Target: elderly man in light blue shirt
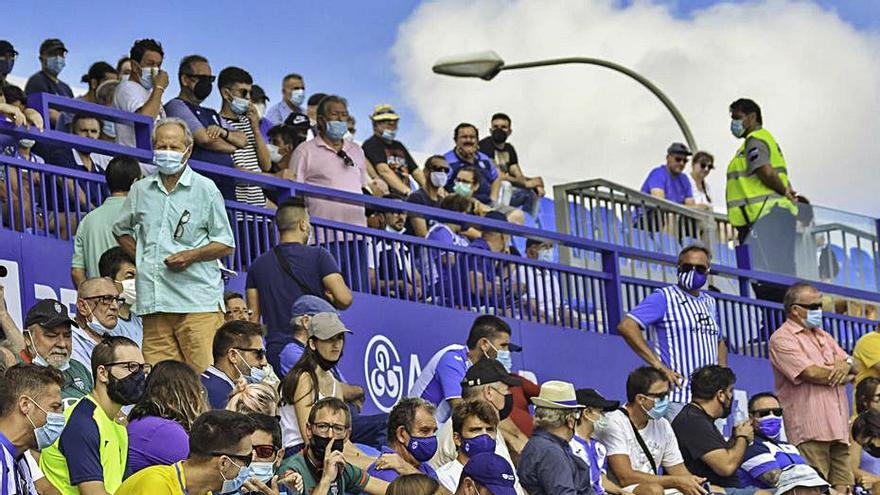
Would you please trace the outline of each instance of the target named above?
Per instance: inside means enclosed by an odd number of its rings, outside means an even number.
[[[144,329],[143,350],[145,360],[152,364],[169,359],[187,362],[200,374],[212,363],[212,342],[215,331],[223,324],[223,286],[218,259],[233,254],[235,243],[221,194],[213,182],[189,168],[186,163],[192,151],[193,137],[184,121],[176,118],[164,118],[155,123],[152,137],[157,173],[137,182],[132,188],[113,229],[120,245],[136,258],[138,270],[136,312],[142,316]]]

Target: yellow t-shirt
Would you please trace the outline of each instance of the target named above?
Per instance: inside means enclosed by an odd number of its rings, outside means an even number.
[[[880,361],[880,332],[873,331],[864,335],[857,341],[852,355],[858,370],[854,384],[854,388],[864,379],[870,377],[875,377],[880,378],[880,371],[874,368]]]
[[[145,468],[137,472],[125,480],[114,495],[186,495],[184,489],[186,481],[181,462],[171,465],[156,465]]]

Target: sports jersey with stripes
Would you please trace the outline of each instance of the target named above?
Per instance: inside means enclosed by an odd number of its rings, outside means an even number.
[[[0,431],[0,495],[37,495],[27,461],[24,455],[16,457],[17,451],[11,441]]]
[[[761,438],[756,436],[755,440],[747,449],[740,467],[737,471],[742,487],[753,486],[766,489],[774,487],[759,479],[764,474],[775,469],[783,469],[790,465],[801,464],[806,464],[799,451],[794,445],[784,442],[776,442]]]
[[[451,345],[437,352],[429,361],[416,379],[407,395],[409,397],[420,397],[436,406],[435,418],[438,424],[443,424],[451,415],[451,407],[447,399],[461,398],[462,390],[461,384],[467,371],[471,364],[467,356],[468,350],[464,345]]]

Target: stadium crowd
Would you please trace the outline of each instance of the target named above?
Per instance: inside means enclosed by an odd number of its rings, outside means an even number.
[[[712,253],[698,244],[685,247],[677,257],[677,282],[652,293],[629,312],[617,330],[645,365],[628,374],[623,405],[592,389],[574,387],[579,377],[535,383],[514,368],[511,353],[521,351],[504,319],[486,314],[476,317],[464,342],[452,343],[433,354],[404,398],[388,414],[364,415],[365,389],[339,372],[346,341],[345,309],[353,303],[352,272],[384,290],[420,298],[427,283],[438,286],[438,297],[457,298],[443,278],[462,270],[477,287],[504,291],[512,277],[445,257],[432,260],[428,279],[410,271],[412,254],[391,243],[360,246],[361,241],[334,234],[315,247],[311,216],[422,237],[438,243],[512,253],[510,238],[500,232],[323,199],[279,199],[255,184],[214,182],[186,165],[190,158],[284,179],[380,196],[516,224],[536,215],[545,182],[525,175],[510,138],[512,119],[501,112],[490,117],[490,136],[480,140],[477,126],[463,122],[454,128],[452,150],[429,157],[421,169],[396,135],[401,118],[389,104],[377,105],[371,116],[373,135],[361,145],[354,141],[354,123],[343,97],[316,93],[306,100],[304,77],[293,73],[282,78],[282,100],[267,109],[267,97],[243,68],[226,67],[215,76],[207,57],[184,56],[178,68],[179,95],[170,99],[161,43],[142,38],[117,65],[97,61],[82,79],[90,87],[83,100],[152,118],[152,164],[20,139],[1,143],[11,156],[104,174],[110,195],[75,224],[34,216],[31,202],[48,201],[23,189],[21,175],[5,173],[3,218],[21,220],[20,230],[55,221],[75,239],[70,275],[77,290],[75,319],[59,301],[44,298],[28,309],[21,329],[11,319],[0,288],[0,366],[0,494],[104,494],[307,493],[434,494],[791,495],[869,492],[880,476],[880,343],[877,332],[862,337],[849,357],[823,328],[821,292],[803,282],[787,287],[782,298],[787,320],[772,334],[769,345],[776,390],[753,395],[727,438],[721,433],[734,407],[736,375],[729,366],[715,299],[706,289]],[[6,82],[17,54],[11,43],[0,40],[0,112],[17,125],[48,127],[132,147],[137,143],[133,125],[50,109],[48,122],[27,105],[26,95],[41,91],[72,98],[71,88],[59,78],[68,53],[62,41],[50,38],[40,46],[41,68],[22,90]],[[234,253],[237,223],[227,215],[223,198],[274,210],[277,242],[249,265],[245,294],[225,293],[218,260]],[[796,201],[771,136],[761,128],[760,108],[748,99],[731,104],[732,133],[746,138],[740,164],[788,201]],[[698,152],[690,176],[682,176],[690,149],[674,142],[667,151],[667,163],[650,172],[644,192],[706,210],[713,203],[704,179],[714,166],[712,154]],[[547,299],[559,291],[558,282],[531,274],[516,278]],[[533,260],[552,261],[552,245],[531,239],[524,254]],[[72,182],[59,184],[74,202],[90,201]],[[223,98],[219,111],[201,105],[215,86]],[[362,250],[378,253],[381,267],[362,262]],[[776,197],[771,214],[781,219],[788,204]],[[853,415],[844,387],[855,386]],[[742,182],[743,195],[759,185]]]

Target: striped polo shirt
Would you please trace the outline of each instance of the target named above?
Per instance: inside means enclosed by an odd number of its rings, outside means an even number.
[[[767,472],[776,469],[783,469],[790,465],[801,464],[807,464],[794,445],[784,442],[776,442],[756,436],[754,442],[748,446],[741,465],[737,472],[742,487],[752,486],[764,489],[770,489],[775,488],[761,481],[760,477]]]
[[[691,401],[690,382],[689,378],[691,373],[698,368],[718,362],[717,352],[719,340],[721,338],[717,315],[717,304],[715,299],[704,291],[695,297],[682,290],[678,285],[671,285],[656,290],[628,313],[628,317],[634,320],[643,330],[650,329],[650,339],[654,345],[655,351],[665,366],[681,374],[684,378],[680,388],[673,388],[670,394],[670,401],[686,403]]]
[[[24,455],[16,456],[17,450],[9,439],[0,431],[0,495],[36,495],[37,492],[35,488],[27,461]]]
[[[234,130],[242,132],[246,134],[249,143],[244,147],[237,150],[232,154],[233,162],[236,168],[250,172],[261,173],[262,169],[260,167],[256,149],[256,137],[249,120],[246,116],[240,116],[238,120],[224,119]],[[258,185],[251,184],[237,183],[235,186],[235,197],[236,201],[255,206],[262,207],[266,205],[266,197],[262,188]]]

